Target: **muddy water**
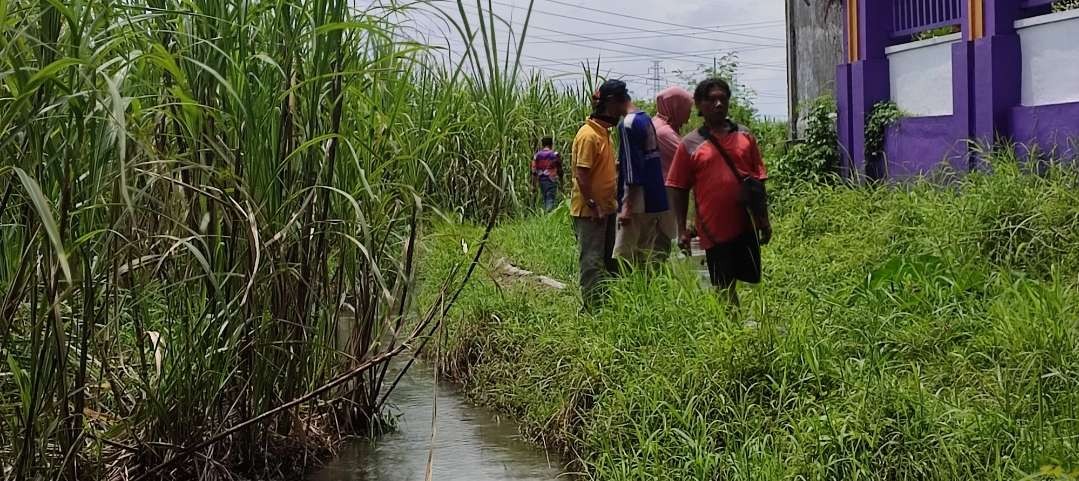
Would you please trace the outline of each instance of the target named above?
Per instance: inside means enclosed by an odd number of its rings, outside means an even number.
[[[488,410],[470,405],[453,384],[442,382],[435,383],[432,369],[417,363],[411,368],[395,391],[390,396],[393,412],[399,415],[397,431],[372,441],[358,441],[344,448],[336,459],[306,480],[313,481],[425,481],[429,455],[433,455],[433,470],[431,479],[441,481],[539,481],[553,480],[559,477],[561,464],[559,458],[549,458],[544,451],[526,443],[519,436],[517,426]],[[432,414],[435,435],[432,443]]]
[[[542,450],[524,442],[519,436],[517,426],[489,410],[469,404],[454,384],[434,381],[432,368],[416,363],[390,397],[392,412],[398,416],[398,430],[375,440],[355,442],[342,450],[336,458],[305,481],[425,481],[429,455],[433,455],[431,479],[439,481],[539,481],[575,479],[567,475],[560,476],[562,463],[557,457],[550,457]],[[691,257],[676,256],[699,275],[703,286],[710,286],[708,272],[704,262],[704,252],[694,238]],[[390,367],[393,376],[404,362],[396,362]],[[432,444],[432,417],[434,413],[435,436]]]

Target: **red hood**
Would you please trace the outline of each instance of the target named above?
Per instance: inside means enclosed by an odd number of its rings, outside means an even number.
[[[658,116],[664,119],[677,132],[689,119],[693,105],[692,95],[684,89],[679,87],[671,87],[664,90],[658,94],[656,99]]]

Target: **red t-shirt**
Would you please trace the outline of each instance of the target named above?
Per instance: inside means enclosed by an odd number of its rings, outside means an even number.
[[[722,156],[710,142],[696,131],[687,136],[677,150],[668,175],[666,185],[673,188],[693,190],[697,208],[697,227],[702,248],[709,249],[716,244],[733,240],[751,229],[748,213],[738,202],[740,184],[739,177],[735,176]],[[766,171],[756,140],[749,132],[738,130],[717,138],[741,174],[751,176],[763,181],[767,178]]]

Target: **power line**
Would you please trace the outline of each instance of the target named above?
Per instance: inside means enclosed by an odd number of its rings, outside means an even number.
[[[710,58],[712,56],[716,53],[716,49],[708,49],[706,50],[683,52],[678,55],[681,56],[687,56],[704,55]],[[633,59],[638,59],[642,56],[640,54],[609,56],[603,59],[607,61]],[[734,51],[729,51],[729,53],[740,54],[761,49],[762,48],[751,48],[749,49]],[[579,57],[565,58],[555,59],[558,60],[577,60]],[[784,65],[781,63],[772,63],[767,65],[779,67]],[[567,40],[561,40],[551,43],[565,43]],[[535,43],[527,43],[526,46],[530,46]],[[665,57],[669,59],[673,57]]]
[[[647,50],[673,56],[686,57],[694,57],[706,60],[714,60],[715,56],[695,55],[685,54],[668,50],[634,45],[616,41],[610,41],[596,38],[591,36],[578,34],[549,28],[542,29],[551,32],[570,36],[603,44],[613,44],[633,48]],[[554,39],[547,37],[537,35],[533,37],[558,43],[582,46],[599,50],[604,50],[633,55],[640,55],[640,52],[615,49],[601,45],[587,44],[583,42],[560,39]],[[752,66],[773,69],[779,71],[786,71],[786,67],[782,65],[773,65],[748,62],[742,61],[739,65],[746,66]],[[493,3],[504,5],[508,5],[501,2],[495,1]],[[541,28],[530,24],[529,28]],[[738,51],[731,49],[732,54]],[[754,46],[760,46],[757,44],[748,44]],[[518,24],[518,26],[523,26],[523,24]],[[519,8],[518,7],[510,5],[515,8]],[[512,22],[506,22],[512,24]]]
[[[589,36],[549,28],[545,28],[546,31],[575,37],[601,43],[618,45],[633,48],[648,50],[661,53],[668,55],[681,56],[683,53],[657,48],[634,45],[621,42],[601,39]],[[596,45],[586,44],[587,47],[635,55],[640,53],[613,49]],[[578,42],[554,39],[537,35],[536,38],[553,41],[559,43],[581,45],[583,42]],[[743,65],[748,65],[762,67],[776,67],[784,71],[786,70],[785,66],[763,64],[748,62],[742,62]],[[707,60],[712,60],[714,56],[693,55],[685,54],[687,56],[696,57]],[[736,50],[731,49],[731,53],[736,53]]]
[[[575,67],[582,67],[582,64],[560,61],[549,61],[549,63],[532,64],[530,66],[543,69],[552,64]],[[647,77],[643,74],[628,74],[611,70],[609,70],[610,73],[629,77],[636,77],[648,80],[652,80],[652,77]],[[522,54],[523,58],[544,62],[547,60],[538,57]],[[599,65],[603,65],[602,60]],[[647,73],[651,75],[651,70]],[[577,73],[583,73],[582,71]]]
[[[563,75],[584,75],[582,64],[560,61],[550,61],[546,64],[526,63],[522,62],[522,66]],[[617,78],[627,81],[637,82],[647,86],[652,81],[654,89],[655,78],[651,74],[651,70],[645,74],[634,74],[611,70],[606,70],[606,77]],[[570,70],[550,68],[551,64],[572,67],[580,68],[583,70]],[[537,60],[541,62],[548,61],[545,59],[525,54],[521,54],[522,59]],[[503,54],[506,52],[497,52]]]
[[[596,37],[605,40],[629,40],[650,39],[663,38],[686,37],[686,35],[673,30],[672,32],[659,33],[652,35],[641,35],[614,37]],[[758,45],[751,48],[755,49],[780,48],[785,48],[785,45],[776,45],[769,44],[765,45]],[[727,39],[706,38],[697,36],[693,36],[688,38],[714,41],[719,43]],[[540,41],[538,42],[531,42],[535,44],[554,43],[549,41]]]
[[[555,59],[549,59],[532,56],[522,53],[521,57],[525,59],[531,59],[540,61],[544,65],[534,64],[527,64],[522,61],[522,66],[531,67],[536,69],[554,71],[552,72],[567,74],[581,74],[584,72],[578,71],[573,72],[562,70],[558,70],[549,68],[550,65],[561,65],[573,67],[582,67],[575,58],[562,61]],[[452,38],[443,32],[442,37],[446,44],[447,49],[454,47],[460,48],[463,51],[467,49],[466,45],[458,44],[454,40],[464,40]],[[496,49],[495,53],[499,56],[516,53],[506,48]],[[426,36],[427,30],[416,27],[407,27]],[[632,75],[619,72],[608,70],[609,73],[623,77]],[[429,15],[434,15],[434,13],[421,10],[418,11],[422,14]],[[566,41],[559,40],[559,44]],[[635,53],[632,57],[639,57]],[[430,43],[425,40],[424,43]]]
[[[731,33],[718,29],[687,25],[624,14],[573,4],[559,0],[547,0],[548,2],[561,5],[614,16],[676,27],[691,29],[707,30],[717,33]],[[779,41],[783,41],[783,39],[746,34],[733,34],[748,38],[754,38],[762,40]]]
[[[650,80],[650,77],[640,74],[631,74],[609,70],[607,71],[610,73],[622,77],[636,77],[645,80]],[[554,62],[560,65],[575,67],[582,67],[581,65],[568,62]],[[522,57],[537,60],[544,60],[537,57],[522,54]],[[534,65],[529,65],[535,68],[545,69],[546,67]],[[583,74],[583,67],[581,71],[576,71],[577,74]]]
[[[607,44],[623,45],[627,47],[655,51],[668,54],[673,58],[693,57],[703,59],[714,59],[714,56],[681,53],[649,47],[641,47],[634,45],[592,37],[592,36],[560,31],[553,29],[546,29],[552,32],[592,41],[600,43],[600,45],[586,43],[576,40],[552,39],[548,37],[534,36],[538,38],[547,39],[553,43],[582,46],[595,49],[629,54],[625,58],[642,58],[641,53],[611,48],[602,45]],[[607,69],[608,76],[614,76],[646,85],[650,81],[654,83],[655,79],[641,74],[628,74]],[[583,71],[556,70],[543,65],[527,64],[522,62],[522,66],[567,75],[582,75]],[[764,64],[749,62],[739,62],[739,67],[750,69],[754,67],[763,69],[784,70],[783,66],[772,64]],[[521,57],[537,60],[548,65],[552,63],[574,67],[581,67],[581,64],[541,58],[522,54]],[[442,37],[449,43],[451,38],[444,31]],[[507,50],[495,52],[501,54],[507,54]],[[421,12],[425,14],[431,14],[434,12]],[[512,26],[514,22],[506,22]],[[710,51],[705,51],[701,53],[710,53]]]
[[[575,67],[582,67],[581,62],[575,62],[574,59],[563,59],[565,60],[543,58],[521,53],[521,57],[539,62],[530,66],[536,67],[540,67],[552,65],[559,65]],[[584,45],[599,49],[628,54],[626,57],[616,57],[626,59],[630,58],[641,59],[642,55],[638,52],[632,52],[624,50],[593,46],[582,42],[569,40],[562,40],[561,43],[576,45]],[[748,62],[737,62],[739,68],[745,67],[746,70],[758,69],[772,71],[782,71],[786,69],[781,65],[759,64]],[[667,58],[687,58],[687,57],[711,60],[715,61],[715,56],[709,56],[693,53],[672,55]],[[495,53],[502,55],[507,54],[507,50],[502,50]],[[598,64],[603,65],[604,59],[600,56]],[[609,72],[621,75],[630,75],[613,71]],[[709,51],[703,51],[700,53],[709,53]],[[449,42],[449,38],[445,38]],[[583,58],[580,60],[587,60]]]
[[[715,56],[711,56],[688,54],[662,49],[629,44],[615,41],[609,41],[598,39],[585,35],[578,34],[551,29],[546,29],[552,32],[575,37],[603,44],[611,44],[661,53],[666,55],[694,57],[712,61]],[[640,52],[621,50],[593,44],[586,44],[580,41],[564,40],[556,40],[560,43],[566,44],[581,45],[591,48],[616,52],[632,55],[640,55]],[[773,65],[748,62],[741,62],[742,65],[772,68],[777,68],[785,72],[786,68],[779,65]],[[552,40],[548,37],[535,36],[538,38]]]
[[[641,54],[634,55],[614,56],[601,58],[602,62],[607,63],[619,63],[637,61],[643,60]],[[675,56],[665,56],[664,60],[684,59],[712,55],[716,51],[709,50],[690,53],[686,53]],[[571,61],[577,61],[581,59],[577,57],[572,58],[544,59],[548,62]],[[782,68],[783,64],[759,64],[759,66],[764,66],[773,67],[776,69]],[[753,67],[753,65],[748,66]]]
[[[694,35],[682,34],[670,34],[665,37],[676,37],[686,39],[691,39],[716,43],[724,43],[742,47],[749,47],[758,48],[763,47],[780,48],[784,48],[786,45],[778,44],[764,44],[747,42],[725,39],[718,39]],[[567,35],[576,35],[571,33],[554,29],[549,27],[542,27],[530,25],[530,29],[535,29],[553,33],[557,33]],[[601,38],[588,36],[589,39],[599,42],[618,43],[618,40]],[[550,40],[546,43],[557,43],[559,40]],[[537,35],[533,38],[544,38]]]
[[[700,32],[700,28],[687,29],[685,28],[670,29],[642,30],[635,29],[632,35],[625,31],[592,32],[592,35],[601,38],[613,40],[630,40],[642,38],[659,38],[671,36],[675,36],[695,34]],[[771,26],[782,26],[786,21],[778,20],[776,21],[768,21],[743,24],[730,24],[733,25],[746,25],[743,27],[736,27],[735,29],[761,28]],[[703,28],[719,28],[717,27],[700,27]],[[733,35],[737,35],[731,29]]]
[[[776,26],[785,24],[786,20],[764,20],[766,21],[712,25],[708,25],[690,28],[667,28],[645,30],[644,33],[680,33],[678,32],[691,33],[698,32],[702,29],[723,29],[726,31],[742,30],[754,28],[762,28],[775,25]],[[636,27],[628,27],[621,25],[618,31],[614,31],[592,32],[597,36],[620,35],[626,35],[626,28],[638,32],[642,31]],[[520,7],[514,7],[519,9]]]
[[[532,8],[533,13],[545,15],[573,21],[588,23],[592,25],[600,25],[612,27],[635,32],[642,32],[639,28],[615,24],[592,19],[587,19],[543,11]],[[782,39],[752,36],[748,34],[741,34],[729,32],[725,32],[713,29],[706,29],[711,32],[739,36],[743,36],[748,38],[755,37],[771,41],[782,41]],[[725,40],[729,43],[745,46],[760,46],[760,43],[743,42],[735,40]],[[716,41],[716,39],[686,34],[678,35],[684,38],[691,38],[708,41]],[[491,3],[515,9],[523,8],[516,5],[510,4],[495,0]],[[695,27],[678,25],[683,28],[697,30]],[[552,32],[563,33],[552,29],[547,28],[545,29]],[[529,28],[542,28],[531,24]],[[616,16],[615,14],[608,12],[603,12]],[[773,44],[777,46],[783,46],[783,44]],[[591,10],[587,7],[578,7]]]
[[[521,53],[521,58],[535,60],[543,64],[524,64],[522,61],[522,65],[543,70],[544,69],[566,74],[583,74],[583,64],[574,62],[554,60],[543,58]],[[643,74],[631,74],[610,70],[606,70],[610,74],[615,75],[621,78],[628,77],[635,77],[644,80],[650,80],[651,78]],[[582,71],[569,72],[571,71],[550,69],[549,65],[559,65],[573,67],[582,69]],[[514,52],[504,49],[495,51],[496,54],[503,55]],[[449,38],[444,37],[448,45],[452,42]],[[464,47],[458,44],[458,47]],[[634,55],[639,58],[639,55]]]

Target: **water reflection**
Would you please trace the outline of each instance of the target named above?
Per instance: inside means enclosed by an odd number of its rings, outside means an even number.
[[[549,459],[545,453],[521,440],[515,424],[501,420],[489,410],[470,405],[451,383],[438,383],[436,396],[432,370],[419,364],[413,366],[392,395],[390,401],[400,416],[398,430],[373,441],[359,441],[343,449],[338,457],[321,470],[308,478],[309,481],[421,481],[425,479],[431,443],[432,421],[432,401],[437,399],[432,479],[440,481],[480,481],[491,480],[528,481],[553,480],[559,477],[561,464],[558,458]]]

